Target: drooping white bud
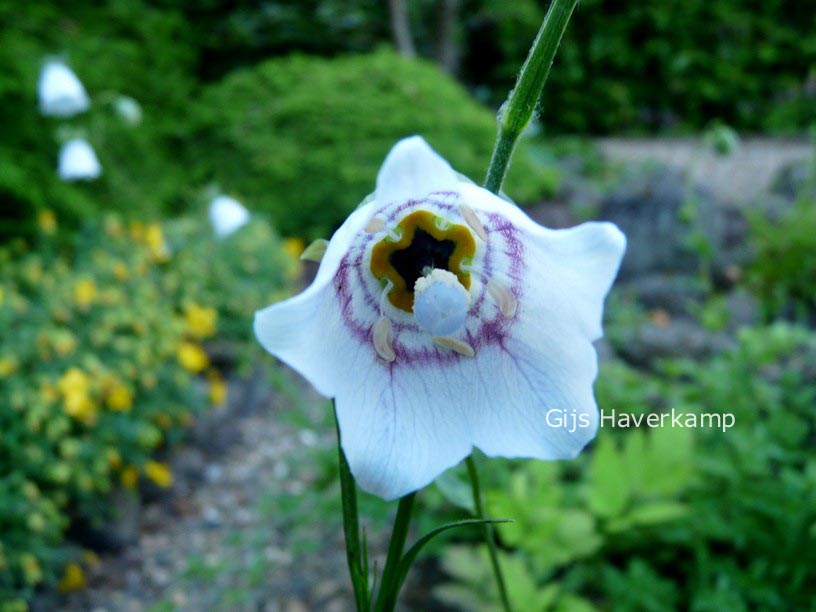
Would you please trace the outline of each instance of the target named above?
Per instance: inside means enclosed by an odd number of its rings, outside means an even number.
[[[98,159],[91,145],[85,139],[77,138],[69,141],[62,145],[59,153],[58,166],[58,175],[63,181],[92,180],[97,178],[102,174],[102,169]]]
[[[117,98],[114,104],[117,115],[125,122],[130,125],[135,126],[141,123],[142,117],[142,109],[138,102],[132,97],[122,95]]]
[[[209,215],[211,223],[216,234],[219,238],[223,238],[233,233],[248,222],[250,218],[250,214],[246,208],[236,200],[228,196],[223,195],[219,195],[212,200],[209,209]]]
[[[42,67],[38,81],[38,93],[40,110],[43,115],[66,118],[88,110],[90,103],[88,96],[84,87],[73,71],[60,61],[49,61]]]
[[[433,336],[447,336],[455,332],[464,325],[470,303],[470,296],[467,290],[460,284],[456,275],[446,270],[435,269],[428,275],[417,279],[414,289],[414,298],[413,315],[419,326]]]

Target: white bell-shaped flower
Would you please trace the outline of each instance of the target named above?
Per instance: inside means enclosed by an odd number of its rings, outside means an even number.
[[[99,161],[92,147],[85,139],[76,138],[64,143],[60,150],[58,164],[58,175],[63,181],[94,180],[101,175],[102,169]]]
[[[627,242],[618,228],[608,223],[587,223],[563,231],[541,227],[513,204],[464,179],[419,136],[398,141],[379,170],[373,197],[356,209],[329,241],[314,281],[303,293],[255,313],[255,332],[263,347],[307,378],[321,395],[335,398],[342,447],[360,488],[390,500],[421,488],[478,448],[488,456],[527,457],[549,460],[574,457],[596,434],[601,417],[591,388],[597,372],[597,356],[592,342],[601,337],[603,302],[617,272]],[[553,411],[568,411],[578,427],[561,426],[547,415]]]
[[[241,204],[236,200],[228,196],[223,195],[219,195],[212,200],[209,209],[209,217],[216,235],[220,238],[226,237],[233,233],[248,222],[250,218],[249,211]]]
[[[49,61],[43,67],[39,75],[38,84],[39,105],[41,113],[44,115],[66,118],[85,111],[90,107],[90,101],[82,83],[71,69],[60,61]]]

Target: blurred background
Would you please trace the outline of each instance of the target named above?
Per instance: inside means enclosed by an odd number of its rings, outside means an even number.
[[[0,610],[350,610],[339,508],[334,430],[330,408],[298,378],[261,353],[250,333],[253,311],[300,289],[315,271],[298,257],[309,242],[329,235],[371,190],[381,161],[397,138],[420,133],[464,175],[482,181],[495,137],[495,119],[547,10],[547,0],[400,0],[204,1],[128,0],[23,3],[0,0],[0,499]],[[519,145],[504,190],[536,220],[554,228],[600,218],[618,223],[630,240],[620,277],[609,299],[596,396],[606,413],[727,412],[737,416],[733,429],[606,429],[577,461],[552,463],[482,460],[490,514],[517,519],[499,530],[505,573],[517,610],[808,610],[816,597],[816,254],[816,13],[803,2],[584,0],[575,11],[533,122]],[[478,533],[459,531],[433,547],[413,575],[401,604],[405,610],[500,610]],[[456,467],[421,494],[414,534],[470,514],[466,474]],[[364,494],[361,503],[373,556],[382,560],[394,508]]]

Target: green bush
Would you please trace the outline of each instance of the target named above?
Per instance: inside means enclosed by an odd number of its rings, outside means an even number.
[[[494,484],[487,493],[490,516],[513,518],[516,522],[498,526],[505,549],[503,564],[516,609],[531,610],[773,610],[810,609],[816,577],[816,552],[812,544],[816,522],[816,463],[812,451],[816,430],[813,407],[816,396],[816,335],[802,328],[778,325],[741,330],[737,349],[702,364],[681,361],[670,363],[658,374],[642,374],[615,362],[603,366],[596,390],[599,404],[606,412],[648,413],[674,410],[690,413],[733,413],[736,424],[725,432],[718,428],[602,429],[592,451],[571,462],[487,462],[486,473]],[[443,567],[457,580],[437,589],[438,597],[469,610],[501,610],[487,559],[471,546],[458,546],[443,553]]]
[[[109,514],[108,495],[116,487],[134,488],[142,477],[167,487],[173,477],[167,466],[153,459],[157,450],[176,442],[196,411],[225,400],[226,384],[204,349],[226,341],[248,345],[253,311],[279,296],[289,284],[296,263],[266,224],[256,219],[225,240],[216,240],[205,217],[182,219],[166,224],[123,223],[113,216],[78,233],[75,249],[66,249],[58,239],[53,215],[40,215],[41,232],[32,243],[16,240],[0,250],[0,265],[5,271],[0,287],[0,497],[0,601],[26,597],[40,584],[56,586],[60,570],[71,557],[62,539],[70,518],[99,521]]]
[[[373,188],[377,171],[390,148],[399,138],[419,133],[459,171],[479,182],[484,178],[496,132],[494,115],[470,99],[460,86],[429,63],[408,60],[383,49],[377,53],[329,60],[298,56],[267,61],[256,68],[238,71],[207,90],[198,109],[201,125],[191,153],[199,180],[212,180],[269,215],[283,235],[298,235],[310,238],[325,237]],[[533,201],[554,184],[553,168],[537,168],[527,147],[518,148],[506,187],[507,193],[522,203]]]
[[[555,61],[542,102],[542,123],[552,132],[607,133],[661,129],[700,129],[716,117],[740,130],[802,131],[816,119],[816,99],[811,88],[816,68],[816,29],[811,8],[796,0],[759,3],[736,0],[583,0],[577,8]],[[494,103],[502,102],[550,3],[546,0],[483,0],[474,9],[466,45],[466,78],[471,82],[491,85]]]
[[[0,240],[26,232],[35,233],[37,211],[56,210],[63,224],[79,226],[84,218],[115,209],[125,216],[151,218],[178,205],[189,182],[184,179],[183,167],[177,163],[180,139],[184,136],[183,123],[178,120],[185,112],[194,82],[191,75],[195,54],[188,41],[184,20],[175,12],[154,8],[139,0],[126,0],[101,4],[89,2],[72,3],[70,10],[57,3],[21,3],[0,0],[0,21],[7,25],[0,34],[0,122],[4,126],[0,152]],[[39,115],[37,99],[37,79],[44,59],[63,54],[88,91],[92,105],[90,111],[65,121]],[[55,174],[60,141],[73,133],[83,133],[95,149],[104,171],[101,177],[92,183],[63,183]],[[121,94],[135,99],[142,108],[142,123],[136,127],[128,124],[115,113],[115,101]]]

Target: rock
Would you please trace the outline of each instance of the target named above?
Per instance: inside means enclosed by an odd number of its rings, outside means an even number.
[[[757,325],[760,321],[760,307],[757,299],[745,290],[740,288],[729,293],[726,297],[726,306],[730,315],[729,322],[729,326],[733,330],[743,327]]]
[[[779,170],[772,180],[770,189],[771,193],[779,196],[789,201],[795,201],[799,195],[803,195],[805,190],[808,186],[812,170],[813,162],[806,160],[799,160],[785,165]]]
[[[740,265],[746,261],[748,254],[746,247],[747,224],[739,210],[714,197],[709,191],[696,187],[687,193],[686,179],[679,172],[663,167],[652,167],[630,172],[623,177],[620,186],[601,202],[598,213],[600,219],[616,223],[627,236],[628,245],[619,276],[623,280],[654,273],[693,274],[700,272],[700,257],[691,244],[695,231],[701,231],[712,251],[714,273],[729,265]],[[690,221],[682,219],[690,196],[695,203],[696,220]]]
[[[643,308],[648,310],[661,309],[674,316],[690,314],[690,305],[702,303],[705,295],[705,291],[697,277],[659,274],[655,273],[634,278],[616,289],[625,294],[631,294]]]
[[[694,322],[681,319],[672,319],[660,325],[648,323],[622,331],[618,335],[615,343],[618,354],[633,366],[651,368],[657,360],[667,358],[678,358],[682,357],[700,360],[733,347],[735,343],[725,335],[708,332]]]

